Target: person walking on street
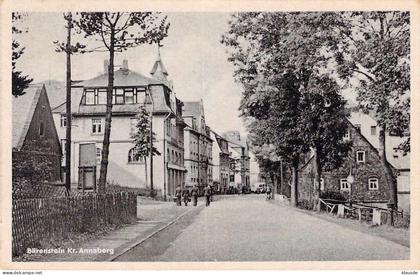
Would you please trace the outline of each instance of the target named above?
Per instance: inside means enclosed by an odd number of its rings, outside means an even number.
[[[183,199],[185,206],[188,206],[188,201],[189,203],[190,197],[189,199],[190,194],[189,190],[186,188],[185,188],[182,193]]]
[[[268,200],[272,199],[271,194],[272,192],[270,184],[269,186],[268,184],[266,192],[267,196],[267,200]]]
[[[210,204],[211,192],[212,194],[210,185],[208,185],[208,186],[204,188],[204,193],[206,200],[206,206],[209,206]]]
[[[193,199],[193,206],[197,206],[198,193],[199,191],[196,184],[195,186],[194,184],[194,186],[191,191],[191,195]]]
[[[180,186],[179,184],[175,190],[176,204],[177,206],[181,206],[181,204],[182,190]]]

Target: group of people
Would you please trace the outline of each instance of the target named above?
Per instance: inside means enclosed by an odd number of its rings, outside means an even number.
[[[193,185],[195,186],[190,190],[187,188],[182,189],[180,185],[179,184],[175,190],[175,198],[177,206],[181,206],[183,201],[185,206],[188,206],[188,204],[191,200],[191,196],[193,201],[193,206],[197,206],[199,191],[197,185]],[[204,194],[206,201],[206,206],[209,206],[210,204],[212,194],[212,190],[210,185],[207,185],[204,189]]]

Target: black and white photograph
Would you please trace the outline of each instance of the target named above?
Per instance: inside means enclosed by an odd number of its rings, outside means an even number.
[[[411,128],[412,50],[412,12],[408,9],[348,10],[305,10],[276,9],[185,11],[167,9],[121,8],[105,9],[96,0],[96,10],[80,7],[63,11],[16,9],[6,15],[9,21],[11,64],[6,76],[11,79],[1,92],[10,105],[8,121],[10,148],[1,147],[10,154],[10,180],[2,183],[12,190],[1,195],[10,197],[10,225],[8,254],[12,263],[115,262],[124,269],[125,263],[164,263],[231,262],[298,263],[412,261],[412,189],[417,188],[411,172]]]

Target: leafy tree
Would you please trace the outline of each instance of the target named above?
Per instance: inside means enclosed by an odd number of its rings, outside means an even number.
[[[24,14],[15,12],[12,15],[12,33],[13,37],[12,44],[12,94],[16,97],[25,94],[24,90],[26,89],[33,80],[28,75],[24,75],[22,71],[18,71],[16,68],[16,64],[17,60],[21,57],[24,52],[25,48],[21,46],[17,39],[17,35],[23,32],[18,26],[18,22],[22,21]]]
[[[321,189],[320,182],[322,171],[330,171],[341,166],[349,151],[351,143],[344,140],[343,138],[346,132],[348,126],[348,122],[346,118],[348,114],[345,108],[345,101],[339,93],[339,88],[336,82],[325,76],[315,79],[320,81],[319,82],[308,85],[308,91],[303,94],[300,108],[304,110],[309,110],[302,119],[306,128],[304,131],[306,135],[305,139],[312,148],[313,152],[315,179],[316,186],[314,204],[313,208],[320,211],[320,193]]]
[[[409,134],[410,110],[410,34],[409,30],[410,22],[409,12],[392,11],[394,12],[358,12],[346,13],[341,16],[344,27],[339,31],[347,38],[340,49],[336,49],[335,56],[338,67],[338,72],[343,79],[348,80],[356,76],[359,80],[356,89],[358,93],[358,103],[367,112],[374,114],[380,128],[379,135],[380,146],[379,151],[381,162],[386,169],[386,177],[390,192],[390,201],[397,209],[397,188],[396,179],[386,158],[385,149],[385,141],[386,133],[403,136]],[[410,151],[410,138],[400,146],[406,152]]]
[[[291,165],[293,174],[291,197],[292,204],[297,206],[297,172],[300,158],[309,151],[310,146],[320,145],[314,148],[319,155],[315,160],[321,168],[332,160],[339,162],[345,153],[346,148],[339,141],[344,134],[345,113],[339,110],[345,104],[338,92],[338,85],[330,74],[329,65],[333,57],[327,53],[332,50],[336,50],[341,33],[334,30],[329,26],[342,23],[337,13],[234,13],[229,24],[230,29],[221,40],[231,51],[229,60],[235,64],[235,77],[243,86],[244,90],[240,109],[243,116],[257,119],[250,126],[250,131],[258,134],[260,138],[275,146],[278,155]],[[338,127],[337,132],[332,130],[331,125]],[[322,147],[318,141],[323,140]],[[327,149],[335,152],[328,153]],[[320,115],[325,117],[320,119]]]
[[[104,51],[109,53],[108,81],[106,107],[105,124],[101,163],[100,174],[98,185],[98,192],[105,192],[107,173],[109,150],[109,142],[111,130],[112,112],[112,95],[114,83],[114,60],[115,52],[121,52],[130,48],[138,46],[145,43],[160,43],[167,35],[169,25],[166,21],[166,17],[160,18],[157,14],[149,12],[101,12],[89,13],[83,12],[79,14],[79,18],[74,21],[79,31],[87,38],[96,39],[101,45],[88,51]]]
[[[147,181],[148,183],[147,172],[147,156],[161,155],[157,148],[153,146],[153,142],[156,140],[155,135],[151,128],[151,120],[150,113],[146,109],[145,105],[141,105],[138,112],[136,116],[137,122],[135,131],[132,131],[131,138],[133,138],[134,148],[133,147],[134,152],[134,156],[137,160],[137,158],[143,158],[145,165],[145,176],[146,186],[148,186]],[[152,142],[150,142],[150,138],[152,138]]]

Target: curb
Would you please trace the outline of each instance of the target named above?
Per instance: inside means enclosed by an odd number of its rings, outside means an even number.
[[[174,219],[161,227],[140,240],[123,249],[123,250],[118,253],[113,255],[104,261],[107,262],[113,261],[122,255],[139,245],[148,239],[152,237],[163,230],[171,225],[180,219],[185,215],[193,211],[194,210],[198,209],[198,207],[196,208],[192,208],[178,216]]]

